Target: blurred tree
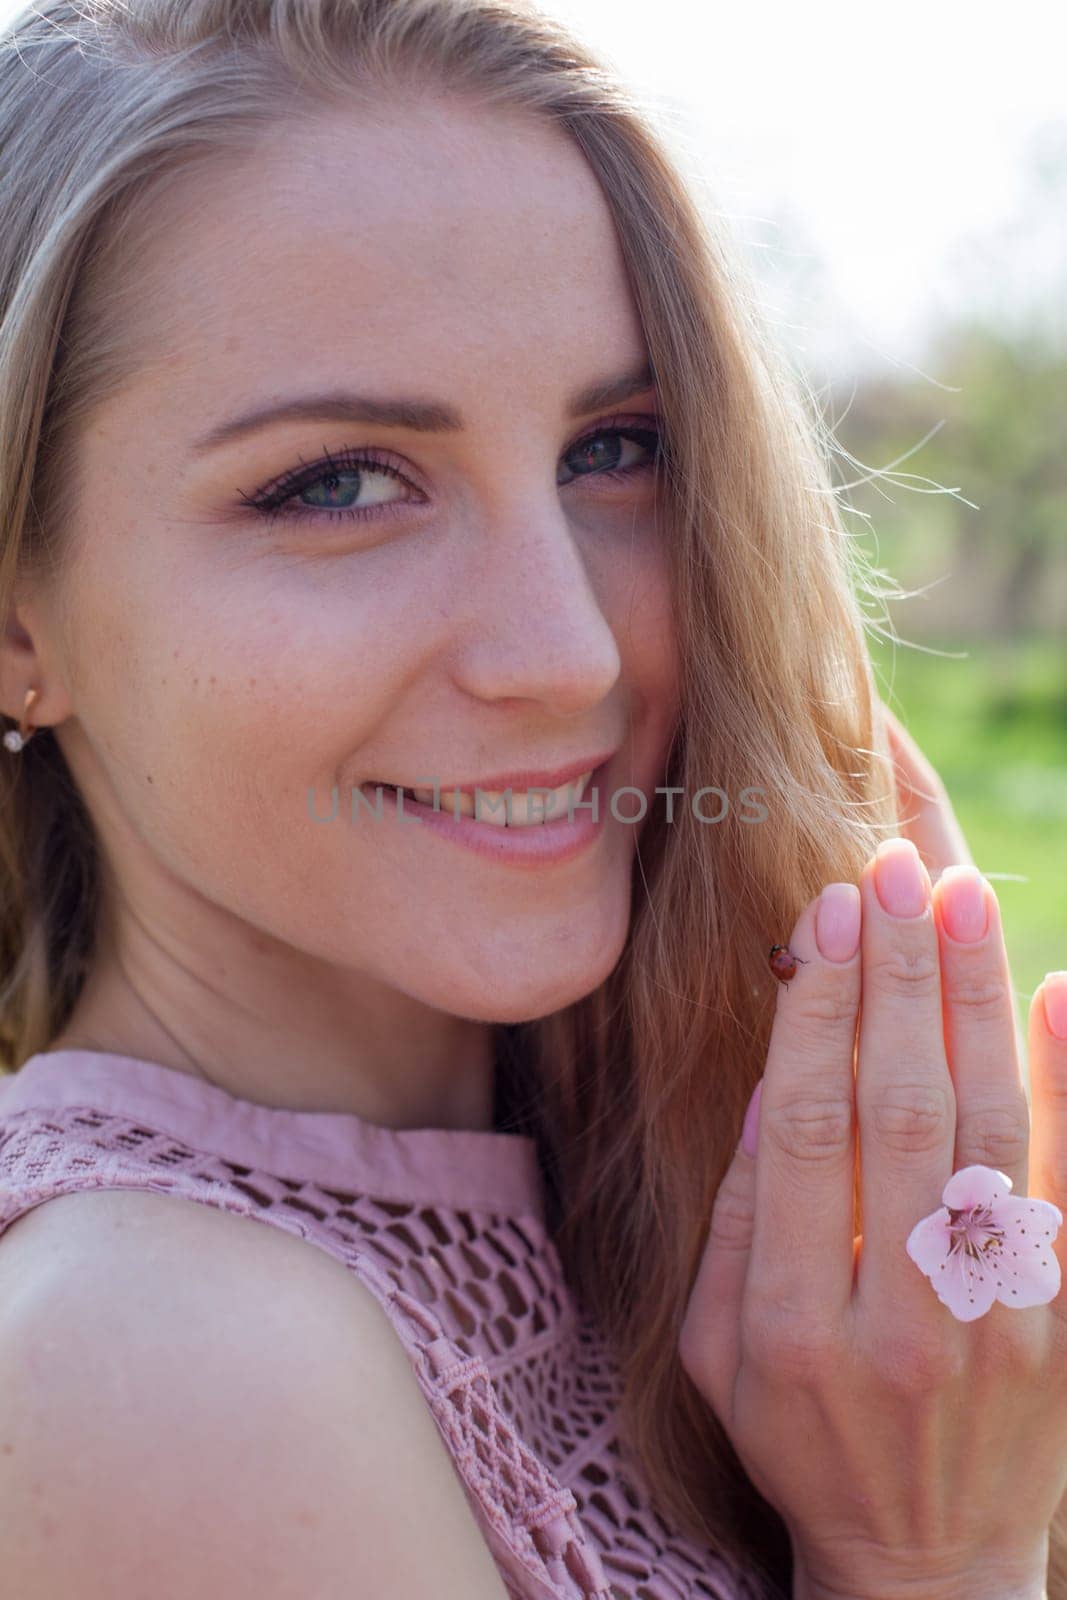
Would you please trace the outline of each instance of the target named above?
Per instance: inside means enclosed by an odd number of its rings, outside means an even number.
[[[1039,125],[1032,133],[1019,172],[1019,199],[1013,214],[1001,222],[975,232],[960,242],[948,260],[946,277],[953,295],[959,294],[977,320],[1009,334],[1034,335],[1049,349],[1067,352],[1067,120]]]
[[[1021,177],[1019,206],[1011,219],[973,236],[960,251],[947,280],[965,308],[930,331],[924,373],[914,367],[886,376],[862,376],[834,399],[835,433],[843,451],[838,474],[841,483],[885,471],[849,493],[849,502],[870,524],[881,562],[909,586],[932,584],[922,595],[923,614],[908,614],[907,629],[918,635],[985,633],[1002,640],[1033,633],[1067,637],[1067,457],[1063,435],[1067,412],[1067,123],[1038,129]]]

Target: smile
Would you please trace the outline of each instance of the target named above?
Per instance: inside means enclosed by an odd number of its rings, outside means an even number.
[[[497,791],[476,789],[475,795],[453,790],[440,791],[437,806],[433,788],[404,789],[400,791],[406,799],[454,817],[465,817],[495,828],[514,828],[537,827],[569,816],[570,809],[578,807],[593,776],[591,771],[555,789],[539,788],[521,791],[512,789]],[[370,783],[363,788],[373,793],[378,787],[398,793],[394,785]]]

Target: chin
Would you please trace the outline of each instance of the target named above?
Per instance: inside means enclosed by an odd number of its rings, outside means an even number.
[[[444,995],[430,1002],[451,1013],[487,1023],[512,1024],[544,1018],[588,996],[602,984],[616,966],[625,946],[626,928],[615,939],[597,941],[595,949],[583,942],[556,944],[548,956],[532,942],[527,949],[520,948],[521,941],[512,940],[495,956],[478,963],[478,970],[447,975]]]

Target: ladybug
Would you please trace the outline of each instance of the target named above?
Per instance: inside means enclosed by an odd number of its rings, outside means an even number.
[[[795,977],[798,963],[807,964],[804,958],[800,958],[795,955],[785,946],[774,944],[769,951],[769,965],[772,972],[778,980],[788,985],[788,981]]]

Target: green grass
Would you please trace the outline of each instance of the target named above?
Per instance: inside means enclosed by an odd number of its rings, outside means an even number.
[[[1067,645],[1048,640],[1003,644],[971,639],[963,643],[939,641],[936,649],[967,654],[960,660],[875,640],[871,647],[881,694],[920,745],[944,781],[978,868],[990,878],[999,902],[1024,1040],[1031,996],[1047,970],[1067,967]]]

